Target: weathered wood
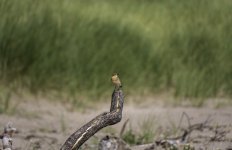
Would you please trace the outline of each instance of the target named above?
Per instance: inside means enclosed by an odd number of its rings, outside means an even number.
[[[112,136],[108,136],[108,135],[104,137],[100,140],[98,150],[155,150],[156,148],[155,143],[140,145],[138,145],[131,147],[122,139],[120,137]]]
[[[86,141],[97,132],[101,129],[107,126],[116,124],[117,123],[121,121],[122,115],[123,106],[124,98],[122,89],[117,87],[113,92],[112,94],[112,98],[111,103],[110,112],[105,112],[99,115],[83,126],[75,132],[69,137],[61,148],[60,150],[72,150],[80,148],[82,144]]]
[[[2,142],[3,150],[12,150],[13,141],[12,138],[13,134],[16,132],[16,128],[13,128],[11,123],[8,123],[4,128],[4,132],[1,136],[0,134],[0,139],[2,139]]]
[[[115,136],[107,136],[109,135],[106,136],[100,140],[98,150],[131,150],[130,146],[124,141],[120,138]]]

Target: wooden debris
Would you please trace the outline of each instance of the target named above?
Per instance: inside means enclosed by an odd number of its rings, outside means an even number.
[[[127,142],[125,142],[120,138],[113,136],[107,136],[109,135],[106,136],[100,140],[98,150],[131,150],[131,149],[128,144],[125,143]]]
[[[13,128],[11,123],[8,123],[4,128],[4,132],[0,137],[0,139],[2,139],[3,150],[12,150],[13,148],[12,149],[13,145],[13,141],[12,137],[15,132],[16,132],[16,128]]]

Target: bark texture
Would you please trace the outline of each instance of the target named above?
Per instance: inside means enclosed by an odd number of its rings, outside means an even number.
[[[71,135],[66,141],[63,145],[60,150],[75,150],[80,148],[82,144],[86,141],[97,132],[101,129],[107,126],[116,124],[117,123],[121,121],[122,115],[123,106],[124,100],[123,92],[121,88],[115,88],[115,89],[112,94],[112,98],[111,103],[110,112],[105,112],[97,116],[89,122],[83,126]]]

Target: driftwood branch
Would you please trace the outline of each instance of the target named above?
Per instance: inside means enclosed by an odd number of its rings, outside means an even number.
[[[122,117],[123,103],[124,101],[123,92],[121,88],[121,85],[120,87],[116,86],[115,90],[113,91],[112,96],[110,112],[105,112],[99,115],[83,126],[71,135],[66,141],[63,145],[60,150],[72,150],[80,148],[82,144],[86,141],[97,132],[101,129],[107,126],[116,124],[116,123],[120,122]]]

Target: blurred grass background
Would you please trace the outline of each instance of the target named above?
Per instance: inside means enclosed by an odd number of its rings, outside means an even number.
[[[5,88],[10,87],[16,89],[28,89],[33,92],[54,90],[64,92],[70,95],[83,92],[87,95],[91,93],[101,95],[112,90],[110,86],[110,77],[113,72],[118,72],[121,76],[127,92],[143,93],[144,91],[151,93],[167,92],[172,91],[173,96],[201,98],[224,96],[231,96],[232,92],[232,0],[128,0],[39,0],[35,1],[29,0],[0,0],[0,85]]]

